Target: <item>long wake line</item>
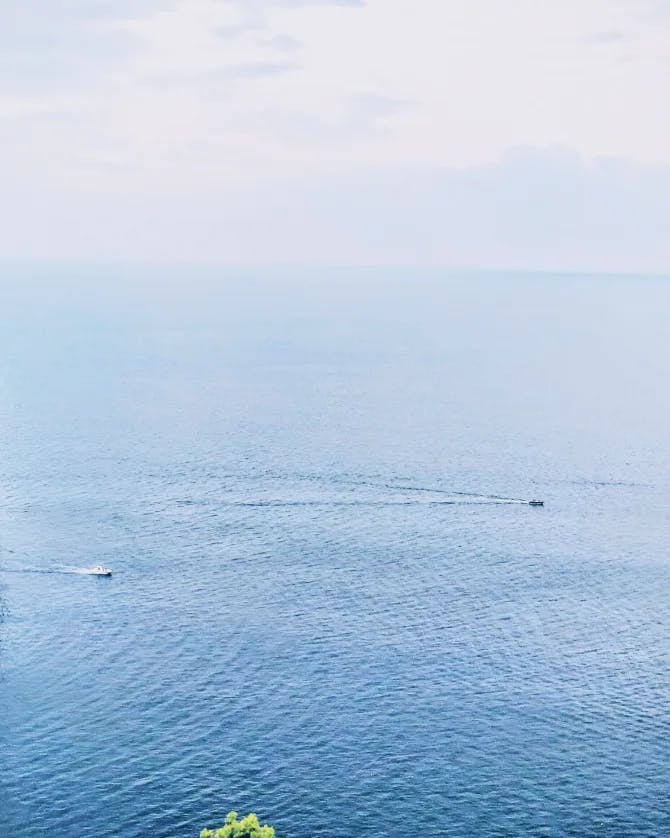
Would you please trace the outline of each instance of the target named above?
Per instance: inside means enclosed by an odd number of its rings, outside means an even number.
[[[95,575],[93,570],[85,568],[66,567],[54,568],[9,568],[0,566],[0,572],[4,573],[27,574],[58,574]]]
[[[412,506],[497,505],[528,505],[530,501],[522,500],[501,498],[497,499],[492,498],[486,499],[476,500],[457,499],[453,500],[436,500],[432,499],[391,501],[357,500],[353,501],[341,500],[316,500],[294,501],[275,500],[243,501],[233,501],[221,504],[222,506],[235,507],[389,507]]]

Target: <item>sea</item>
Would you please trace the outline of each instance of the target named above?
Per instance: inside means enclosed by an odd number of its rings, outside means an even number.
[[[652,837],[670,836],[670,278],[396,269],[5,265],[0,268],[0,835],[4,838],[187,838],[222,823],[228,811],[254,812],[282,838]],[[98,563],[113,569],[109,579],[86,572]]]

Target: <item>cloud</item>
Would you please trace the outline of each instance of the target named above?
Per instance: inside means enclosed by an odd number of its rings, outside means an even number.
[[[586,39],[587,43],[598,46],[604,46],[623,43],[631,39],[631,34],[622,30],[616,29],[611,30],[607,30],[591,33]]]
[[[393,172],[383,170],[325,186],[296,202],[306,208],[305,215],[318,219],[320,245],[325,248],[324,230],[330,237],[330,251],[348,254],[353,261],[367,262],[554,269],[631,270],[641,269],[670,271],[670,168],[646,167],[620,160],[602,159],[589,163],[573,152],[562,150],[520,149],[509,153],[495,163],[460,171],[447,168]]]
[[[629,205],[657,231],[663,198],[642,163],[667,187],[670,164],[670,105],[653,94],[666,79],[670,28],[659,25],[661,10],[654,0],[572,0],[551,4],[515,0],[514,8],[487,0],[354,0],[7,0],[0,4],[0,117],[2,204],[10,208],[0,238],[12,252],[31,252],[31,239],[45,252],[76,249],[59,216],[84,219],[81,251],[106,252],[104,216],[118,233],[115,242],[128,256],[158,253],[154,240],[140,236],[150,226],[177,251],[215,259],[256,257],[252,232],[279,258],[299,258],[300,230],[310,231],[302,242],[305,256],[370,260],[383,258],[476,261],[607,259],[625,244],[606,241],[607,192],[612,208]],[[648,258],[665,254],[656,232],[635,231],[638,243],[649,234]],[[507,154],[515,148],[574,148],[574,156],[546,152]],[[577,224],[563,250],[556,245],[558,232]],[[603,158],[627,160],[633,169],[625,175],[623,163],[604,165]],[[217,230],[211,241],[194,244],[204,229]],[[623,221],[617,216],[610,228],[622,239]],[[645,258],[643,249],[630,242],[630,253]]]
[[[144,16],[166,6],[165,0],[51,0],[47,5],[40,0],[6,0],[3,4],[3,18],[6,23],[13,22],[20,25],[28,21],[68,21],[136,17]]]
[[[304,47],[304,43],[295,38],[285,34],[278,34],[261,41],[262,45],[279,52],[290,53],[298,52]]]
[[[351,97],[348,104],[348,115],[346,123],[349,128],[360,130],[368,130],[379,125],[380,122],[397,115],[412,107],[415,104],[409,101],[384,95],[367,93],[368,94],[359,94]]]
[[[263,28],[257,23],[251,23],[247,22],[237,24],[220,26],[216,28],[216,33],[218,37],[225,41],[234,40],[256,29]]]
[[[275,77],[298,70],[300,65],[294,63],[286,62],[256,61],[226,65],[220,68],[194,77],[193,81],[205,81],[213,83],[250,79],[258,79]]]
[[[285,109],[275,107],[246,113],[235,122],[235,129],[252,136],[262,129],[266,131],[277,141],[308,147],[316,142],[332,147],[340,146],[345,148],[353,142],[385,131],[392,119],[415,107],[415,103],[376,93],[360,93],[344,98],[327,116],[321,117],[304,111]]]
[[[32,0],[6,0],[0,8],[0,89],[16,91],[52,91],[58,88],[78,89],[91,83],[91,75],[103,70],[105,66],[124,58],[132,53],[134,45],[128,34],[108,24],[125,19],[140,19],[156,12],[164,4],[158,0],[130,0],[87,2],[83,0],[51,0],[46,4]]]
[[[150,195],[111,194],[103,204],[78,189],[59,197],[22,191],[10,206],[0,207],[0,247],[9,257],[26,249],[33,257],[111,259],[122,242],[124,258],[152,261],[189,260],[217,263],[273,264],[278,263],[426,265],[530,269],[612,271],[670,271],[670,168],[648,167],[610,158],[587,162],[576,153],[558,149],[518,149],[489,165],[460,170],[451,168],[367,169],[331,177],[180,194],[177,201]],[[114,160],[102,160],[102,165],[115,166]]]
[[[366,0],[232,0],[232,2],[237,2],[243,4],[249,4],[256,7],[268,7],[273,6],[293,8],[326,6],[335,6],[361,8],[366,6]]]

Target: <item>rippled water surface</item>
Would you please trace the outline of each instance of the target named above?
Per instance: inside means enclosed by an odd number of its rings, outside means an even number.
[[[4,270],[0,284],[0,835],[14,838],[191,837],[232,810],[256,812],[283,836],[670,836],[670,421],[670,282],[663,279],[348,273],[254,275]],[[114,568],[111,580],[80,572],[98,563]],[[544,509],[522,502],[544,498]]]

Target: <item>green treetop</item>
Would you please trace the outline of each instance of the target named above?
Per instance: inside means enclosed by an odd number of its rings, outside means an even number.
[[[230,812],[226,818],[225,825],[222,827],[213,831],[208,829],[203,830],[200,835],[200,838],[275,838],[275,829],[269,826],[261,826],[256,815],[251,814],[241,820],[237,820],[237,812]]]

